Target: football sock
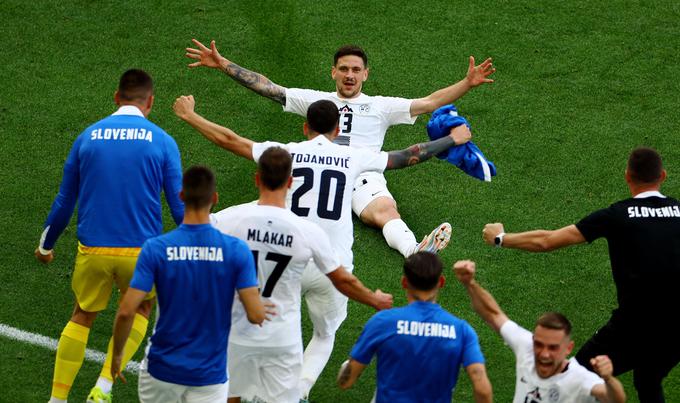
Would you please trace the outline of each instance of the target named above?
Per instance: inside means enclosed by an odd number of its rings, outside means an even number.
[[[300,390],[303,398],[307,397],[311,389],[320,375],[328,361],[332,352],[335,336],[334,334],[327,337],[318,336],[315,332],[307,347],[304,352],[302,369],[301,371]]]
[[[404,257],[408,257],[417,251],[418,243],[413,232],[408,227],[404,221],[400,219],[394,219],[387,222],[382,229],[385,240],[390,247],[400,252]]]
[[[54,370],[51,397],[58,399],[67,400],[73,382],[84,360],[86,347],[90,329],[74,322],[69,321],[62,332],[58,344]]]
[[[123,359],[121,363],[121,368],[124,368],[132,357],[136,352],[143,341],[148,325],[148,319],[138,313],[135,316],[130,334],[124,348]],[[110,393],[113,380],[111,374],[111,366],[113,351],[113,336],[109,342],[106,358],[105,362],[96,385],[100,387],[104,393]]]

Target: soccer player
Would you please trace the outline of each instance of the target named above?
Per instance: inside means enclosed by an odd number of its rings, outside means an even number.
[[[338,144],[367,149],[378,153],[382,148],[387,128],[399,124],[413,124],[419,115],[432,112],[441,106],[451,103],[462,96],[473,87],[494,81],[487,77],[495,71],[489,58],[476,67],[473,56],[469,60],[469,67],[466,77],[455,84],[432,93],[424,98],[410,99],[366,95],[362,92],[363,84],[368,78],[369,72],[367,54],[358,46],[343,46],[335,52],[331,74],[336,86],[335,92],[329,92],[283,87],[274,83],[262,75],[243,68],[220,55],[213,40],[209,48],[193,38],[196,48],[187,48],[187,57],[196,60],[190,67],[204,66],[220,70],[247,88],[282,105],[285,111],[305,116],[309,107],[313,102],[323,99],[332,100],[341,114],[339,135],[334,141]],[[428,248],[428,242],[437,241],[436,233],[446,232],[450,236],[451,229],[448,223],[441,224],[419,243],[398,212],[396,202],[387,188],[385,177],[379,172],[364,172],[353,182],[349,184],[354,190],[352,196],[352,210],[365,224],[381,229],[388,245],[397,250],[405,257]],[[438,250],[444,248],[449,242],[444,242],[436,245]]]
[[[298,403],[300,396],[299,381],[302,364],[301,301],[301,280],[311,256],[314,262],[312,270],[320,270],[340,292],[353,299],[378,309],[386,309],[392,307],[392,296],[378,291],[372,293],[354,276],[341,266],[327,236],[319,226],[294,214],[285,208],[286,194],[292,183],[291,170],[293,160],[287,151],[279,147],[272,147],[265,150],[259,158],[255,180],[260,193],[257,204],[250,203],[225,209],[211,216],[213,225],[222,232],[245,240],[256,259],[256,264],[262,298],[275,306],[277,315],[260,327],[253,325],[247,321],[243,306],[239,303],[235,303],[229,345],[230,401],[239,402],[238,397],[250,402],[258,401],[284,403]]]
[[[184,175],[181,196],[186,208],[183,224],[169,233],[150,239],[144,243],[128,290],[122,300],[114,323],[112,376],[124,379],[121,373],[124,347],[132,326],[136,310],[155,286],[158,300],[158,318],[139,373],[139,398],[142,403],[225,402],[228,394],[227,365],[227,347],[231,321],[232,304],[236,292],[244,310],[244,314],[250,323],[261,324],[265,319],[265,308],[260,298],[253,256],[248,247],[242,240],[221,233],[210,225],[210,209],[217,201],[214,174],[207,168],[198,166],[188,169]]]
[[[675,334],[659,327],[671,317],[676,317],[680,309],[680,300],[677,296],[677,286],[680,282],[680,201],[662,195],[659,190],[667,175],[657,150],[643,147],[631,151],[625,173],[625,179],[632,197],[613,204],[607,208],[594,212],[577,223],[552,231],[538,230],[520,233],[505,233],[502,223],[487,224],[483,231],[485,242],[501,247],[521,249],[535,252],[548,251],[586,242],[590,243],[602,237],[607,239],[613,276],[617,292],[618,308],[614,310],[610,319],[576,354],[576,359],[587,368],[591,357],[606,354],[613,360],[616,375],[632,370],[634,384],[641,402],[664,402],[662,381],[680,361],[680,345]],[[631,348],[631,346],[644,346],[644,348]]]
[[[455,274],[467,291],[475,311],[494,330],[499,333],[505,342],[514,351],[516,358],[516,383],[513,403],[531,403],[550,402],[554,403],[579,402],[618,402],[625,402],[626,398],[623,386],[613,374],[612,362],[607,355],[594,356],[590,360],[590,365],[596,373],[591,372],[582,366],[575,358],[567,359],[575,344],[571,338],[571,322],[561,314],[554,312],[544,313],[537,321],[533,334],[508,318],[491,294],[475,281],[475,263],[471,261],[459,261],[454,264]]]
[[[256,143],[235,133],[231,130],[208,121],[194,111],[195,102],[192,96],[180,96],[173,105],[176,114],[217,145],[241,157],[257,161],[266,148],[280,146],[288,150],[293,158],[293,185],[287,196],[287,204],[293,213],[317,223],[328,235],[343,267],[351,272],[353,268],[353,227],[351,215],[351,205],[352,185],[362,172],[402,168],[419,163],[454,145],[469,141],[471,134],[465,125],[451,129],[451,134],[435,141],[416,145],[404,150],[378,153],[366,149],[346,147],[331,143],[339,133],[338,125],[339,113],[335,104],[327,100],[321,100],[310,105],[303,128],[308,141],[284,145],[272,142]],[[326,364],[332,351],[335,333],[347,315],[347,298],[336,290],[326,276],[319,271],[307,268],[302,287],[314,328],[313,336],[304,353],[301,386],[303,397],[307,395]],[[436,252],[436,244],[432,242],[428,251]]]
[[[437,296],[446,281],[442,275],[442,261],[437,255],[426,252],[419,252],[407,258],[404,264],[404,273],[401,283],[406,292],[409,305],[380,312],[374,315],[366,324],[362,333],[350,354],[350,359],[342,364],[337,380],[340,387],[346,390],[352,386],[375,355],[377,355],[377,388],[373,402],[431,402],[450,403],[457,382],[460,366],[464,367],[471,381],[476,402],[492,402],[492,388],[486,373],[484,360],[476,333],[468,323],[449,313],[436,303]]]
[[[78,216],[77,235],[79,242],[72,282],[76,302],[74,311],[59,340],[55,363],[51,397],[51,403],[66,401],[71,387],[83,361],[90,329],[98,313],[107,307],[114,282],[122,294],[127,289],[141,246],[146,239],[160,234],[163,228],[160,196],[163,191],[176,224],[181,223],[184,208],[179,196],[182,172],[179,151],[173,138],[146,118],[151,111],[154,101],[152,78],[142,70],[128,70],[122,75],[114,99],[119,108],[114,114],[85,129],[76,139],[66,161],[59,193],[54,201],[35,255],[40,262],[49,263],[53,258],[53,248],[59,236],[68,224],[78,200]],[[133,330],[125,350],[124,361],[129,360],[138,348],[146,333],[153,297],[151,292],[139,308],[133,322]],[[87,401],[98,402],[111,400],[112,379],[110,373],[112,346],[110,341],[105,363],[98,380]]]

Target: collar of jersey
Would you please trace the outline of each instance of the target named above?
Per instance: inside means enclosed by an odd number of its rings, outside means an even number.
[[[637,199],[652,197],[657,197],[664,198],[666,197],[659,192],[660,191],[653,190],[652,191],[648,191],[637,194],[634,198]]]
[[[115,112],[111,115],[131,115],[135,116],[144,117],[143,113],[141,111],[138,107],[131,105],[123,105]]]
[[[208,223],[204,224],[187,224],[181,223],[180,228],[191,231],[198,231],[203,230],[207,228],[212,227],[212,224]]]
[[[362,93],[361,92],[359,96],[352,98],[344,98],[338,95],[337,90],[334,94],[334,95],[340,102],[353,104],[366,103],[368,102],[368,97],[366,94]]]
[[[308,140],[314,142],[323,141],[327,143],[332,143],[332,141],[328,139],[325,135],[321,134],[318,135],[310,140]]]

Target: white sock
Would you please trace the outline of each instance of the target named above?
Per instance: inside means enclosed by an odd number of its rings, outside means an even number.
[[[303,359],[303,364],[301,372],[300,389],[303,399],[306,399],[311,389],[320,375],[330,358],[334,344],[335,334],[327,337],[322,337],[314,333],[307,347],[304,352]]]
[[[64,400],[53,397],[52,396],[48,402],[49,403],[67,403],[67,400]]]
[[[416,239],[414,234],[408,227],[404,221],[400,219],[394,219],[387,222],[382,229],[385,240],[390,247],[397,250],[405,257],[407,257],[415,253],[419,244]]]
[[[107,394],[111,392],[112,387],[113,383],[109,380],[103,377],[99,377],[96,383],[95,387],[100,387],[103,393]]]

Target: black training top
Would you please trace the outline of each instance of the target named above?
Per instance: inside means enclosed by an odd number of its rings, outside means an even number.
[[[660,197],[655,191],[654,196],[628,199],[613,204],[609,207],[595,212],[586,217],[575,225],[589,243],[603,236],[608,242],[610,258],[619,307],[619,313],[636,317],[641,314],[646,317],[667,314],[676,315],[680,308],[680,203],[677,199]]]

